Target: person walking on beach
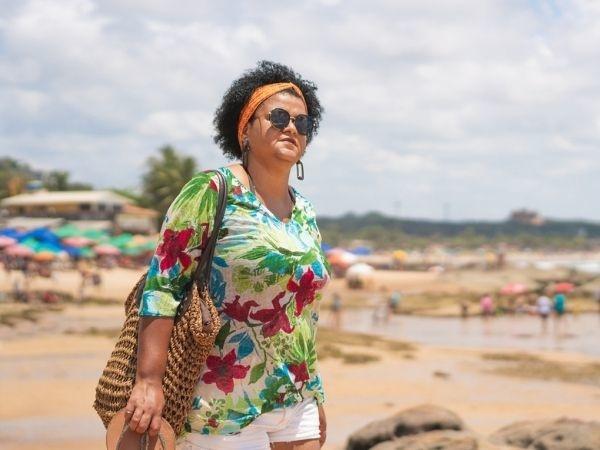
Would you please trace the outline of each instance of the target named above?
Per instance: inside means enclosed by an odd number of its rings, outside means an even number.
[[[494,311],[494,304],[492,296],[488,293],[486,293],[481,297],[480,301],[480,305],[481,315],[486,319],[490,318],[493,315]]]
[[[298,179],[304,179],[302,159],[319,126],[322,110],[313,83],[304,79],[287,66],[263,60],[232,83],[215,113],[216,142],[226,156],[242,162],[199,173],[190,180],[170,206],[164,220],[141,300],[138,361],[136,381],[125,412],[131,417],[130,428],[140,433],[149,428],[151,433],[157,433],[164,401],[161,382],[165,367],[168,343],[178,305],[196,269],[199,257],[212,231],[219,189],[217,170],[227,179],[227,207],[215,248],[209,292],[220,315],[221,329],[198,382],[185,426],[186,432],[178,438],[178,449],[293,449],[314,450],[320,448],[326,437],[323,384],[318,370],[315,340],[319,306],[323,289],[331,277],[329,265],[321,248],[321,237],[312,203],[288,183],[291,169],[295,166]]]
[[[536,310],[541,320],[542,328],[542,334],[545,334],[547,330],[547,322],[548,318],[551,314],[553,305],[551,299],[543,294],[538,297],[536,306]]]
[[[331,326],[336,329],[342,328],[341,327],[342,302],[340,294],[336,291],[333,295],[331,309]]]
[[[389,305],[391,313],[391,314],[395,314],[399,313],[400,309],[401,299],[402,297],[400,292],[396,290],[394,290],[390,296],[389,301]]]

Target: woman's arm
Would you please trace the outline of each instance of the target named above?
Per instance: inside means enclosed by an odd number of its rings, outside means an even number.
[[[138,433],[143,433],[148,429],[150,435],[154,436],[158,434],[161,424],[162,411],[164,406],[164,396],[162,386],[162,381],[165,372],[169,342],[174,322],[173,318],[165,317],[140,317],[140,325],[138,337],[137,371],[135,384],[125,410],[130,413],[130,429]]]
[[[201,172],[192,178],[182,189],[170,206],[162,225],[155,253],[152,258],[141,298],[139,311],[140,317],[139,328],[136,379],[126,409],[132,430],[142,433],[148,430],[151,435],[156,435],[160,428],[164,399],[162,383],[166,368],[169,343],[174,324],[174,319],[181,300],[186,296],[197,266],[198,260],[212,230],[218,197],[217,193],[218,183],[214,182],[215,172]]]

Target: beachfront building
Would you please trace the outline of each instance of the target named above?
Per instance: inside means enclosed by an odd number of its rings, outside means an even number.
[[[509,218],[510,221],[518,223],[527,225],[540,226],[544,224],[545,220],[543,216],[536,212],[531,210],[525,209],[519,209],[521,210],[512,211]]]
[[[99,229],[112,232],[128,232],[146,234],[152,234],[157,232],[157,219],[158,213],[152,210],[136,206],[128,198],[107,190],[71,191],[51,191],[42,190],[31,193],[20,194],[3,199],[0,203],[3,213],[0,219],[0,227],[29,229],[44,226],[51,228],[63,225],[68,222],[81,228],[88,228]]]

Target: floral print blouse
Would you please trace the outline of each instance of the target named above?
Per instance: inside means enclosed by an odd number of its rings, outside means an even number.
[[[319,301],[324,287],[330,278],[330,269],[320,246],[321,240],[312,204],[293,188],[295,203],[290,220],[285,222],[276,217],[226,166],[218,169],[226,176],[228,189],[226,210],[216,246],[211,270],[210,291],[220,315],[222,325],[196,388],[192,406],[184,430],[204,434],[235,434],[262,413],[293,405],[313,396],[319,404],[325,401],[321,378],[318,372],[315,342]],[[186,184],[168,210],[161,231],[158,245],[151,262],[140,306],[140,316],[174,316],[180,301],[184,298],[198,259],[212,231],[217,202],[218,180],[214,171],[205,171],[198,174]]]

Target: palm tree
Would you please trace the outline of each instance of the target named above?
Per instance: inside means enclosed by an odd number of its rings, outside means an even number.
[[[172,146],[166,145],[159,149],[160,155],[157,157],[153,156],[148,158],[146,162],[147,170],[143,175],[142,180],[142,185],[144,201],[144,206],[154,209],[160,213],[160,219],[162,220],[169,206],[186,183],[196,174],[197,166],[195,158],[178,153]]]

